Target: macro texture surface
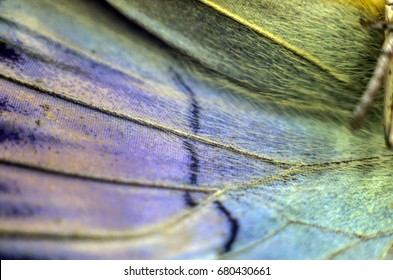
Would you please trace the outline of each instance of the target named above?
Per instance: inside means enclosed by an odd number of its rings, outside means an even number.
[[[383,41],[383,32],[362,27],[359,18],[376,19],[382,16],[380,6],[363,6],[361,1],[304,1],[164,0],[52,1],[0,0],[0,255],[4,258],[105,259],[393,259],[393,153],[384,144],[380,101],[375,107],[361,130],[353,133],[348,127],[348,120],[370,77]]]

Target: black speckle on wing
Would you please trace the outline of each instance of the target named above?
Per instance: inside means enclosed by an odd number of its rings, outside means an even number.
[[[4,201],[3,200],[0,204],[0,217],[11,218],[26,218],[34,216],[39,212],[40,212],[41,208],[36,206],[31,205],[26,203],[18,203],[20,204]]]
[[[201,109],[198,100],[196,99],[196,95],[192,89],[186,84],[181,76],[176,72],[172,70],[174,76],[174,80],[178,87],[189,96],[191,105],[189,117],[190,126],[194,134],[198,134],[198,133],[200,129],[200,113]]]
[[[224,245],[222,251],[222,253],[226,253],[230,251],[232,248],[232,246],[236,239],[239,231],[239,224],[238,220],[234,217],[233,217],[231,213],[220,201],[216,201],[215,203],[219,211],[224,214],[227,219],[230,226],[230,233],[225,244]]]
[[[191,195],[191,193],[187,191],[186,193],[185,191],[184,198],[187,206],[192,207],[190,208],[197,206],[198,204],[193,198]]]
[[[9,183],[1,182],[0,183],[0,194],[16,194],[20,193],[20,190],[18,188],[14,187],[12,187]]]
[[[4,96],[0,96],[0,116],[5,112],[10,112],[27,116],[30,114],[30,108],[21,106],[18,106],[10,102],[8,98]]]
[[[9,122],[0,121],[0,144],[7,142],[20,145],[21,144],[29,144],[33,145],[44,146],[44,144],[53,143],[57,143],[60,141],[52,136],[45,135],[35,129],[32,129],[14,124]]]
[[[192,185],[197,185],[198,181],[198,176],[200,165],[198,155],[193,143],[190,142],[185,140],[183,143],[185,148],[188,152],[190,155],[189,174],[189,183]]]
[[[15,109],[13,105],[9,104],[8,99],[7,97],[0,97],[0,116],[2,112],[9,112],[14,110]]]
[[[0,41],[0,61],[7,61],[5,60],[12,61],[18,61],[20,60],[20,56],[13,48],[9,46],[4,42]]]
[[[8,126],[3,122],[1,123],[0,124],[0,143],[6,142],[7,141],[19,143],[20,142],[22,138],[21,135],[21,131],[19,131],[16,129]]]
[[[188,118],[191,129],[194,134],[198,134],[200,127],[200,107],[196,98],[195,94],[192,90],[184,81],[180,75],[171,68],[174,77],[173,79],[177,86],[184,92],[189,96],[191,105],[190,112]],[[200,162],[198,154],[195,145],[192,141],[186,140],[182,142],[185,148],[190,155],[189,172],[189,183],[192,185],[198,185],[198,175],[200,171]],[[192,197],[191,193],[185,192],[185,198],[186,204],[191,207],[195,207],[198,203]]]

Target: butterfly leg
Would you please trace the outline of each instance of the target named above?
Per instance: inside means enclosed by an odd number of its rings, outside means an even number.
[[[384,108],[384,112],[385,142],[388,147],[393,147],[393,119],[392,121],[393,113],[393,74],[392,76],[393,70],[393,60],[390,59],[387,72],[387,76],[385,82],[385,93]],[[393,0],[386,1],[385,11],[386,21],[392,21],[393,17]],[[393,33],[391,28],[386,29],[386,38],[387,44],[390,44],[392,49],[393,41]]]
[[[381,28],[385,29],[385,39],[379,59],[378,59],[376,67],[364,93],[359,103],[354,111],[352,120],[350,124],[353,129],[358,129],[374,102],[375,97],[385,80],[385,108],[384,112],[385,126],[385,135],[386,143],[389,147],[393,146],[392,109],[393,111],[393,76],[391,75],[393,68],[393,62],[392,58],[393,54],[393,35],[390,27],[393,16],[393,0],[387,0],[385,7],[385,23],[381,22],[362,22],[362,24],[377,28]]]
[[[352,120],[350,124],[353,129],[358,129],[374,102],[375,97],[381,87],[387,73],[393,52],[393,40],[385,40],[380,57],[379,58],[376,67],[364,93],[354,111]]]

